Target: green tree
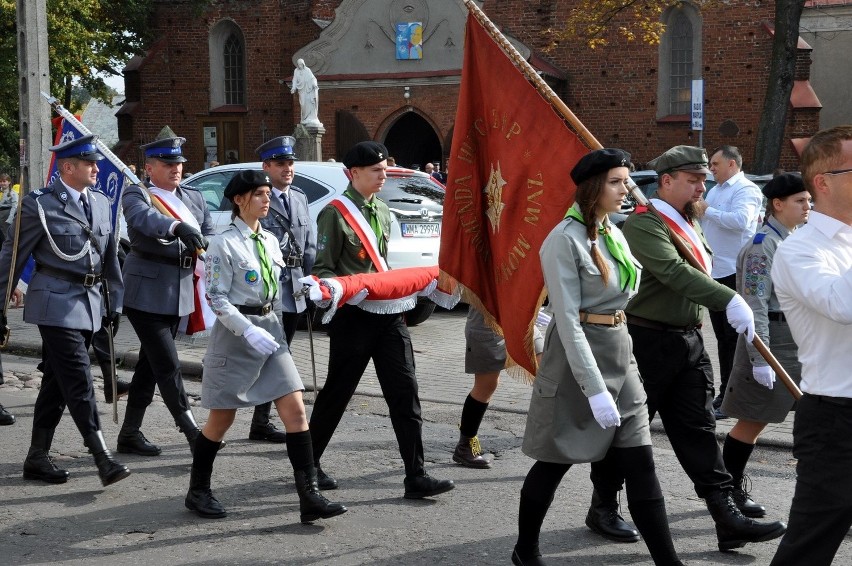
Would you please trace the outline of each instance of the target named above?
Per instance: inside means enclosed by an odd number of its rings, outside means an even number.
[[[777,167],[782,149],[790,99],[794,81],[801,15],[806,0],[775,0],[775,32],[767,88],[757,134],[753,173],[769,173]],[[564,38],[582,38],[591,49],[607,44],[606,35],[612,28],[629,40],[639,40],[651,44],[657,44],[666,27],[659,21],[663,10],[673,4],[672,0],[578,0],[566,16],[564,29],[548,31],[553,48]],[[697,6],[727,9],[725,5],[717,0],[692,0]],[[628,18],[616,17],[627,13]]]
[[[47,0],[48,47],[49,51],[51,92],[71,111],[77,111],[74,102],[88,100],[86,95],[74,96],[74,87],[79,86],[90,95],[108,102],[115,93],[104,81],[103,75],[120,75],[120,69],[133,55],[141,53],[147,37],[147,22],[155,0],[77,0],[70,2],[63,0]],[[18,144],[18,92],[16,0],[0,0],[0,24],[2,31],[0,38],[0,167],[17,162]]]

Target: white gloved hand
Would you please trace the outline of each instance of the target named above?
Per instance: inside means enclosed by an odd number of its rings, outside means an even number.
[[[620,426],[621,422],[619,413],[612,396],[609,392],[605,390],[588,398],[588,400],[594,416],[599,425],[604,429],[611,427]]]
[[[753,366],[753,376],[756,382],[770,389],[773,389],[775,378],[775,371],[769,366]]]
[[[755,333],[755,326],[753,312],[746,302],[739,294],[735,294],[726,307],[726,313],[728,322],[736,331],[739,334],[745,333],[747,342],[752,343]]]
[[[311,300],[317,302],[322,299],[322,293],[320,289],[319,281],[314,277],[309,275],[298,279],[298,281],[304,285],[309,286],[309,293],[308,295]]]
[[[252,347],[258,352],[265,355],[269,355],[275,352],[280,346],[271,334],[264,329],[257,326],[252,325],[245,330],[243,336]]]
[[[543,307],[538,312],[535,325],[544,327],[548,326],[552,318],[552,317]]]

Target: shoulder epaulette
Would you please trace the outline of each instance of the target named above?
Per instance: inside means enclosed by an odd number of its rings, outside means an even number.
[[[187,190],[198,191],[200,190],[196,187],[189,185],[184,185],[182,184],[178,186],[183,190]]]
[[[26,195],[32,198],[37,198],[44,195],[53,193],[54,189],[53,187],[43,187],[45,188],[38,189],[30,192]]]
[[[306,194],[301,188],[293,185],[290,185],[290,189],[293,189],[300,193],[307,195]]]
[[[756,233],[753,239],[753,244],[761,244],[764,239],[765,239],[766,235],[766,233]]]

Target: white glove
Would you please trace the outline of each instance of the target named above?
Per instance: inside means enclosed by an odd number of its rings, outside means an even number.
[[[747,342],[752,343],[755,333],[755,326],[753,312],[744,299],[736,293],[726,307],[726,313],[728,322],[736,331],[739,334],[745,333]]]
[[[546,312],[544,308],[541,308],[538,312],[535,325],[544,327],[548,326],[552,318],[550,314]]]
[[[753,376],[756,382],[770,389],[774,389],[775,373],[770,366],[753,366]]]
[[[257,326],[252,325],[245,330],[243,336],[252,347],[258,352],[265,355],[269,355],[275,352],[280,346],[271,334],[264,329]]]
[[[594,416],[599,425],[604,429],[611,427],[620,426],[621,422],[620,416],[612,396],[609,392],[605,390],[588,398],[588,400]]]

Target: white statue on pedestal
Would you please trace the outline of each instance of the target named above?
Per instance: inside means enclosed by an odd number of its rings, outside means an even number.
[[[298,91],[301,115],[301,119],[300,123],[305,125],[322,127],[322,123],[318,119],[318,83],[312,71],[305,64],[302,58],[297,60],[297,67],[294,72],[291,93],[295,93]]]

